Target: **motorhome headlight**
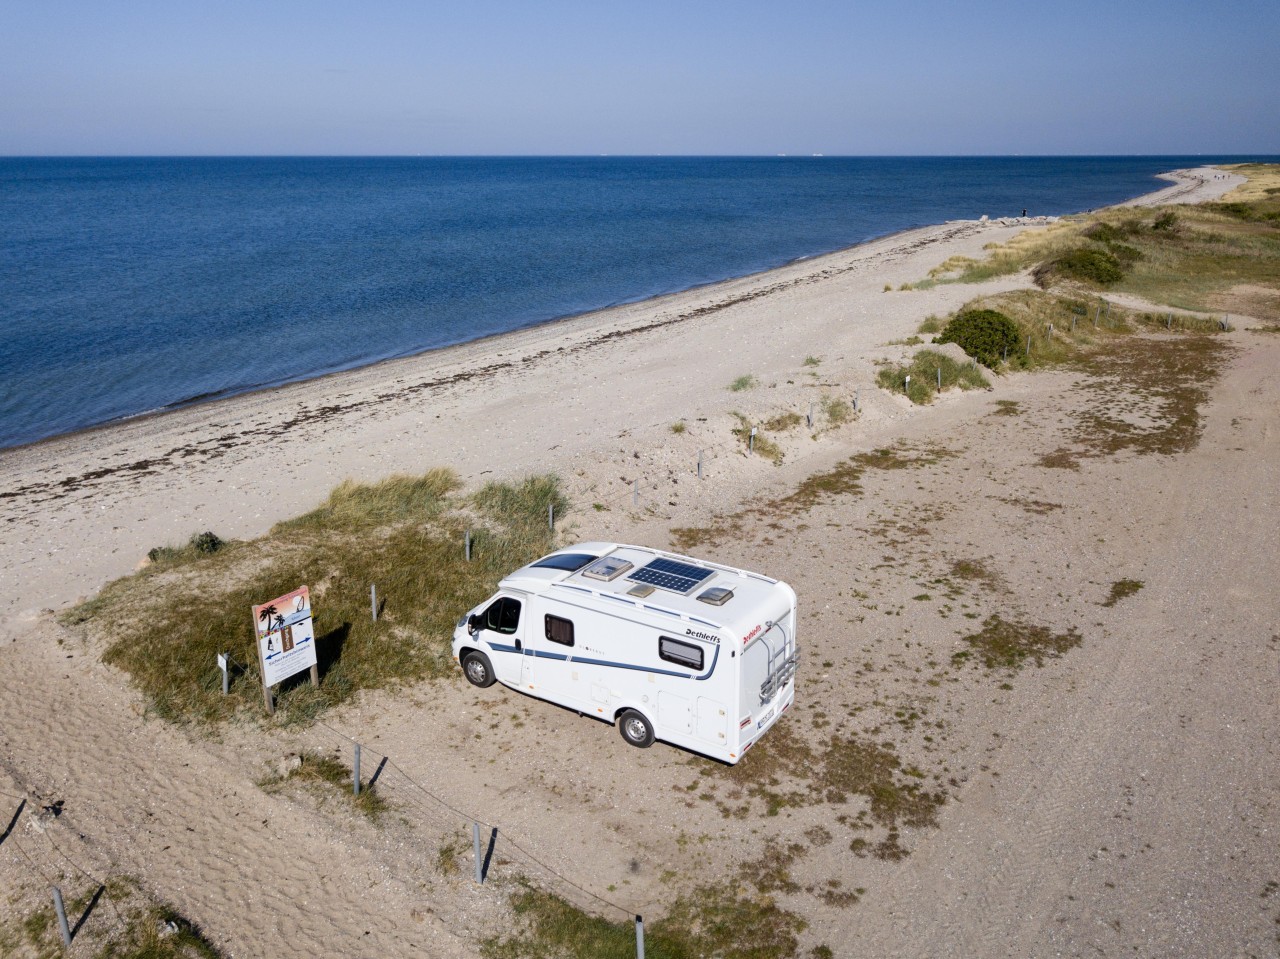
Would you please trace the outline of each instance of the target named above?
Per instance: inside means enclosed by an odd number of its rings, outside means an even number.
[[[469,614],[464,614],[458,621],[455,628],[460,629],[466,625],[469,618]]]

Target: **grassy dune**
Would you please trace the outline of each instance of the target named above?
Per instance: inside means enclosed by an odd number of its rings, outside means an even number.
[[[1069,217],[1046,230],[1024,232],[1005,244],[989,244],[986,258],[953,257],[934,269],[922,286],[942,282],[972,282],[1029,270],[1040,286],[1048,290],[1105,290],[1130,293],[1176,309],[1246,313],[1268,321],[1280,321],[1280,167],[1255,163],[1234,168],[1251,179],[1218,202],[1190,206],[1110,209],[1091,214]]]
[[[175,722],[218,723],[240,714],[261,715],[261,691],[250,608],[306,584],[311,588],[321,684],[312,688],[305,673],[282,685],[277,695],[277,718],[283,722],[304,721],[366,689],[383,688],[439,675],[451,665],[449,641],[456,618],[491,592],[502,575],[549,550],[553,541],[546,518],[549,503],[563,514],[566,504],[554,476],[533,477],[516,484],[490,483],[469,497],[457,495],[460,484],[453,472],[439,468],[419,477],[395,476],[376,484],[342,483],[317,510],[276,525],[267,535],[253,541],[224,543],[212,552],[192,544],[153,550],[154,563],[109,585],[96,597],[67,611],[63,623],[90,630],[109,642],[103,659],[127,672],[159,716]],[[229,653],[237,668],[228,697],[221,696],[217,654]],[[380,608],[377,623],[372,621],[369,586],[376,584]],[[473,562],[464,559],[464,536],[472,529]]]

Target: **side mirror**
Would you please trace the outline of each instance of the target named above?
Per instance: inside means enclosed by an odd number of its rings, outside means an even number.
[[[478,614],[473,614],[468,618],[467,625],[469,634],[474,634],[478,629],[482,627],[482,620]]]

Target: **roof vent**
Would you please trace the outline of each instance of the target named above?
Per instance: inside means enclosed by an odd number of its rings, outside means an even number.
[[[600,559],[581,572],[584,577],[600,581],[608,582],[614,580],[633,567],[632,563],[619,557],[608,556]]]
[[[637,584],[628,589],[626,594],[640,598],[647,597],[655,591],[655,587],[645,584]]]
[[[732,589],[721,587],[713,587],[700,594],[697,598],[700,601],[715,606],[722,606],[734,595]]]

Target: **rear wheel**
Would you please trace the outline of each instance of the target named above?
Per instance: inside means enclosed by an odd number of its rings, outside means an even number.
[[[646,748],[653,744],[655,738],[652,726],[645,716],[638,711],[629,709],[623,712],[619,718],[619,729],[624,740],[631,745],[640,748]]]
[[[490,662],[486,655],[480,652],[473,651],[466,654],[462,661],[462,669],[467,680],[475,686],[483,688],[493,685],[495,678]]]

